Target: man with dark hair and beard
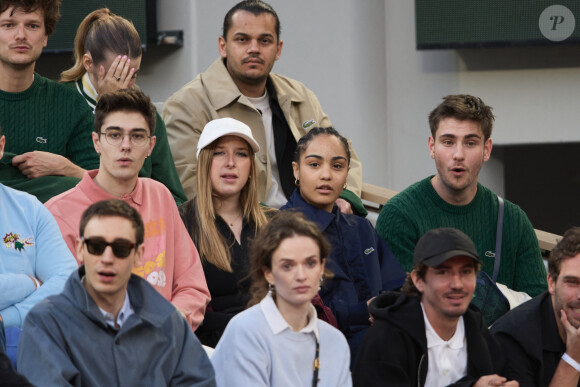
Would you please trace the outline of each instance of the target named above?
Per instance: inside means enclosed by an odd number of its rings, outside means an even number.
[[[508,358],[508,362],[504,371],[506,376],[518,378],[523,386],[555,386],[562,387],[579,385],[580,371],[580,228],[575,227],[568,230],[552,251],[548,263],[548,291],[538,296],[509,312],[497,321],[492,328],[492,332],[500,343]]]
[[[360,348],[353,374],[354,386],[518,386],[517,382],[508,380],[496,373],[505,364],[499,345],[483,323],[480,313],[469,306],[475,289],[477,273],[481,264],[475,245],[469,237],[459,230],[451,228],[432,229],[419,239],[414,251],[414,267],[403,287],[403,294],[390,292],[380,295],[370,303],[369,311],[374,319],[374,325],[370,327]]]
[[[207,70],[185,85],[168,99],[163,110],[163,119],[166,124],[168,138],[177,170],[186,194],[191,199],[197,192],[196,180],[197,160],[191,149],[195,149],[204,126],[211,120],[228,117],[236,119],[248,125],[260,147],[256,155],[256,176],[251,177],[258,180],[258,195],[260,200],[271,207],[279,208],[287,202],[295,188],[295,180],[292,169],[292,163],[297,140],[314,127],[331,127],[330,120],[323,110],[315,94],[299,81],[272,72],[274,64],[281,57],[283,42],[280,37],[280,20],[274,9],[268,4],[259,0],[244,0],[233,6],[224,17],[223,34],[217,39],[220,56]],[[349,140],[351,159],[346,188],[336,202],[342,212],[366,215],[366,211],[360,199],[362,184],[362,165]]]

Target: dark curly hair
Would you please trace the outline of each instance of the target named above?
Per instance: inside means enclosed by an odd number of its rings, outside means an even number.
[[[13,14],[16,9],[21,9],[26,13],[34,12],[40,9],[43,12],[46,35],[50,36],[54,33],[56,24],[60,17],[60,7],[62,0],[0,0],[0,14],[5,12],[9,8],[13,7],[11,14]]]

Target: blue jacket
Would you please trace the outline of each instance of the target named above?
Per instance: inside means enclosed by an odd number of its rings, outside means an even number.
[[[334,313],[340,330],[345,334],[349,342],[353,360],[364,333],[369,325],[369,316],[367,301],[381,292],[400,288],[404,282],[406,274],[389,248],[376,232],[370,221],[360,217],[341,213],[335,204],[331,213],[307,203],[296,189],[293,193],[288,202],[281,210],[295,209],[301,212],[310,220],[316,223],[331,244],[332,249],[325,266],[334,276],[321,287],[320,295],[326,305],[330,307]]]
[[[87,293],[81,281],[85,273],[82,265],[68,280],[62,293],[43,300],[30,311],[24,323],[18,347],[18,368],[34,385],[111,386],[187,386],[208,387],[215,386],[214,371],[209,359],[186,321],[175,308],[166,300],[145,280],[132,274],[127,289],[134,312],[118,331],[108,325],[94,300]]]

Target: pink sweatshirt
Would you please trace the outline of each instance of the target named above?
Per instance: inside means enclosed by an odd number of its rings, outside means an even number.
[[[143,219],[145,231],[143,265],[134,269],[133,272],[143,277],[161,293],[164,297],[185,314],[190,326],[195,330],[202,322],[206,306],[211,300],[198,252],[181,219],[170,191],[162,184],[148,178],[139,178],[134,190],[129,194],[119,198],[138,210]],[[98,169],[86,172],[77,186],[49,200],[46,205],[55,218],[70,250],[76,258],[75,242],[79,235],[80,216],[92,204],[99,201],[116,198],[96,185],[93,179],[97,175]]]

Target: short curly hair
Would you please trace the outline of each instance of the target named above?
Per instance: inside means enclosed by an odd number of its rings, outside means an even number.
[[[37,10],[42,10],[44,17],[45,30],[47,37],[54,33],[56,24],[60,18],[60,7],[62,0],[0,0],[0,14],[13,7],[11,14],[17,9],[21,9],[27,13],[35,12]]]
[[[580,254],[580,227],[574,227],[569,229],[564,233],[563,237],[552,250],[548,262],[548,272],[551,278],[556,281],[560,273],[562,261],[566,259],[572,258],[579,254]]]

